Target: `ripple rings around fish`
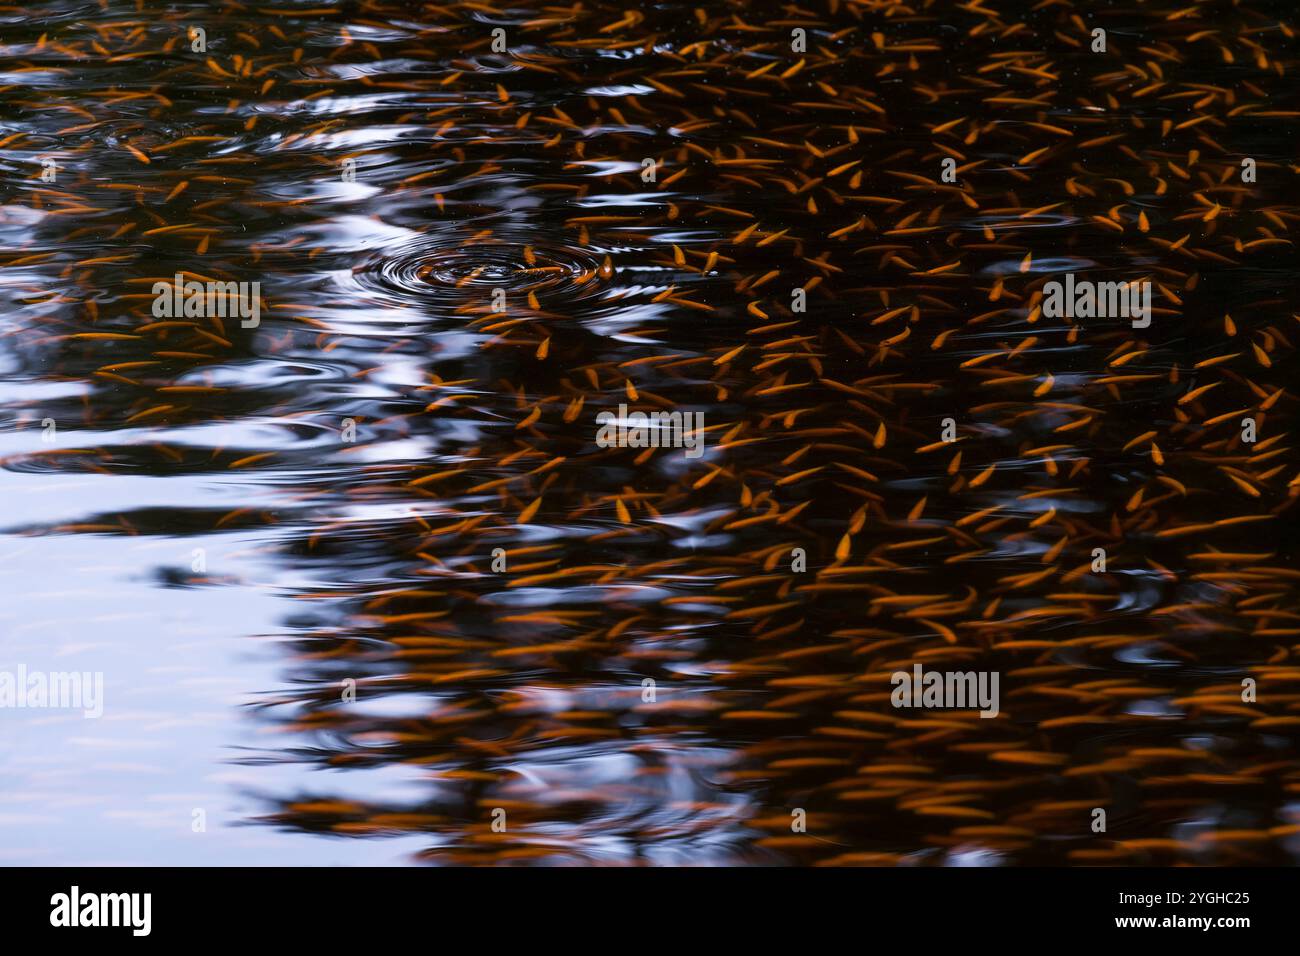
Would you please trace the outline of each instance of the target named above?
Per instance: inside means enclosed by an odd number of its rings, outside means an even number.
[[[532,294],[541,307],[562,307],[578,300],[600,294],[611,271],[599,254],[579,247],[541,240],[524,241],[431,236],[406,244],[394,252],[390,246],[382,257],[376,257],[353,269],[353,280],[366,291],[407,302],[414,300],[460,306],[479,300],[489,304],[497,288],[505,291],[507,302]]]

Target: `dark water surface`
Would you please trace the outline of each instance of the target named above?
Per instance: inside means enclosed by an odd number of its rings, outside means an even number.
[[[846,2],[611,5],[305,3],[151,5],[105,1],[0,8],[0,669],[103,672],[104,715],[0,709],[0,863],[1291,864],[1300,854],[1300,565],[1296,559],[1297,134],[1295,11],[1248,1],[1091,4]],[[1000,675],[1000,714],[890,707],[891,676],[914,666]],[[620,408],[703,413],[705,452],[598,446],[596,414]],[[1150,281],[1152,323],[1043,315],[1045,281]],[[153,284],[186,278],[261,284],[260,325],[215,316],[155,318]]]

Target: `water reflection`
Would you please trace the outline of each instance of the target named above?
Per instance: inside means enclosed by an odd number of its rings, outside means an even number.
[[[1023,23],[972,6],[943,16],[896,3],[617,9],[353,4],[325,14],[195,8],[48,2],[38,18],[1,12],[0,82],[14,109],[0,125],[0,446],[3,523],[0,663],[104,671],[106,718],[0,712],[0,829],[6,862],[767,864],[1280,863],[1296,857],[1294,474],[1290,254],[1289,47],[1263,4],[1210,3],[1185,23],[1167,8],[1125,12],[1113,29],[1142,38],[1142,57],[1092,59],[1066,8],[1027,10]],[[1043,282],[1066,271],[1152,279],[1162,287],[1151,329],[1045,320],[1034,309]],[[1001,673],[1004,717],[891,709],[889,676],[913,665]],[[151,284],[177,274],[262,285],[262,325],[152,317]],[[706,454],[597,446],[596,414],[623,406],[705,413]],[[1262,165],[1249,192],[1228,184],[1244,149]],[[1250,412],[1265,439],[1250,449],[1231,430]],[[189,49],[194,20],[206,23],[207,56]],[[937,180],[943,157],[957,158],[960,183]],[[494,25],[513,37],[508,56],[491,51]],[[1259,700],[1240,701],[1242,677],[1259,680]],[[1097,806],[1109,810],[1105,836],[1088,826]],[[806,52],[788,53],[793,29],[808,31]]]

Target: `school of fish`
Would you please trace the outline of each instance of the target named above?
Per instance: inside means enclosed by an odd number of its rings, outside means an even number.
[[[25,534],[176,535],[194,529],[253,532],[291,577],[274,585],[231,573],[159,572],[172,587],[278,590],[302,608],[284,627],[285,678],[248,715],[294,733],[302,746],[257,758],[333,770],[269,801],[258,825],[356,839],[422,834],[429,864],[931,865],[960,861],[1068,865],[1280,864],[1300,860],[1300,584],[1296,246],[1300,177],[1295,8],[1253,0],[1156,0],[1122,7],[1062,0],[823,0],[682,5],[322,2],[167,9],[128,0],[0,7],[0,341],[14,374],[83,386],[4,409],[3,429],[77,428],[78,447],[9,455],[2,467],[31,472],[218,476],[273,490],[280,506],[101,514],[93,523],[30,525]],[[891,673],[925,669],[999,673],[1001,712],[891,707]],[[1043,286],[1065,277],[1151,284],[1151,322],[1047,316]],[[598,446],[596,415],[629,410],[702,413],[705,451]],[[152,313],[153,287],[178,275],[197,282],[260,282],[261,321]],[[428,785],[416,799],[360,798],[366,777],[398,764],[419,770]]]

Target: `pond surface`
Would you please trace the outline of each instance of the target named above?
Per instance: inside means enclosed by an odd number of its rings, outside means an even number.
[[[1294,7],[1250,1],[1111,5],[820,0],[798,4],[140,4],[107,0],[0,7],[0,673],[102,674],[102,711],[0,707],[0,862],[7,864],[1292,865],[1300,855],[1300,563],[1296,562],[1297,452],[1297,69]],[[893,675],[917,666],[998,677],[997,716],[966,707],[895,708]],[[1056,311],[1047,301],[1065,279],[1149,285],[1149,318]],[[602,425],[660,411],[703,418],[671,448],[598,441]],[[187,283],[236,283],[244,309],[185,308]]]

